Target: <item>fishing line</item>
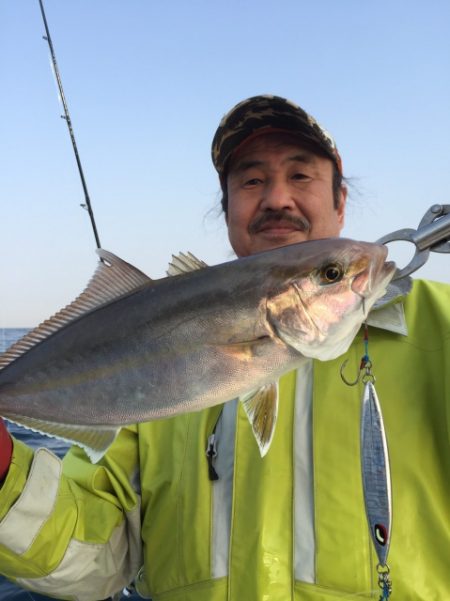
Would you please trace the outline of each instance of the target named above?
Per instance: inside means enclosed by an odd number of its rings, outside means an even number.
[[[39,0],[39,3],[46,34],[43,39],[47,41],[51,57],[51,62],[59,92],[59,98],[63,106],[64,112],[61,116],[66,122],[71,140],[73,149],[75,156],[85,199],[85,203],[80,206],[88,211],[97,247],[101,248],[99,236],[96,225],[91,203],[83,170],[77,146],[72,123],[67,104],[57,63],[54,49],[46,17],[42,0]]]

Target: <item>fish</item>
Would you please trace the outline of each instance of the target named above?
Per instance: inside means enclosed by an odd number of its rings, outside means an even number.
[[[82,447],[93,462],[98,462],[115,439],[122,426],[171,417],[183,413],[197,411],[238,398],[243,401],[262,454],[267,451],[274,432],[278,403],[275,384],[282,374],[299,366],[307,358],[327,360],[337,357],[346,351],[375,301],[383,295],[395,271],[395,263],[386,260],[386,246],[340,238],[330,238],[299,243],[270,250],[209,267],[191,255],[175,256],[168,277],[155,280],[108,251],[100,248],[98,266],[86,288],[74,301],[26,335],[0,356],[0,415],[13,422],[49,436],[57,437]]]

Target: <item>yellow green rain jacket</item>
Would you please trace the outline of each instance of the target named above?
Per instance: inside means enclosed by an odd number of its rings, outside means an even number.
[[[270,451],[262,460],[240,403],[233,402],[201,412],[124,429],[100,464],[92,465],[81,450],[73,448],[62,462],[45,449],[34,452],[16,440],[11,468],[0,493],[0,571],[23,586],[62,599],[99,600],[118,591],[136,577],[140,593],[157,601],[329,601],[345,599],[379,599],[375,553],[368,533],[361,483],[359,420],[362,388],[343,385],[339,369],[346,357],[349,379],[356,373],[364,348],[360,335],[345,356],[329,363],[307,362],[300,371],[287,374],[279,383],[280,403],[278,423]],[[400,303],[382,310],[369,329],[369,349],[386,426],[391,464],[393,504],[393,529],[389,561],[393,586],[392,601],[444,601],[450,598],[450,464],[449,443],[450,389],[450,287],[416,280],[412,293],[404,300],[407,334]],[[220,478],[212,480],[206,449],[218,452],[211,465]]]

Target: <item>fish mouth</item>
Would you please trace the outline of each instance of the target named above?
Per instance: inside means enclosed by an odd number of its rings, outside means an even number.
[[[361,297],[362,301],[363,314],[367,315],[372,306],[376,300],[385,294],[388,285],[394,276],[396,271],[396,264],[392,261],[382,261],[371,263],[365,270],[356,275],[352,283],[352,289],[354,293]]]

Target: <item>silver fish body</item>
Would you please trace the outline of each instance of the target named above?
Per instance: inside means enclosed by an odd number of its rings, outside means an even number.
[[[378,558],[380,566],[385,566],[390,546],[392,515],[391,486],[388,450],[381,409],[374,385],[370,381],[365,384],[362,407],[361,424],[361,459],[364,496],[367,519],[371,536]]]
[[[30,428],[80,444],[96,459],[105,451],[122,425],[163,418],[225,402],[268,384],[309,356],[325,360],[345,352],[373,302],[382,295],[396,267],[386,261],[386,247],[342,239],[326,239],[288,246],[226,263],[155,281],[106,251],[99,251],[103,259],[87,288],[75,301],[6,352],[0,362],[0,415]]]

